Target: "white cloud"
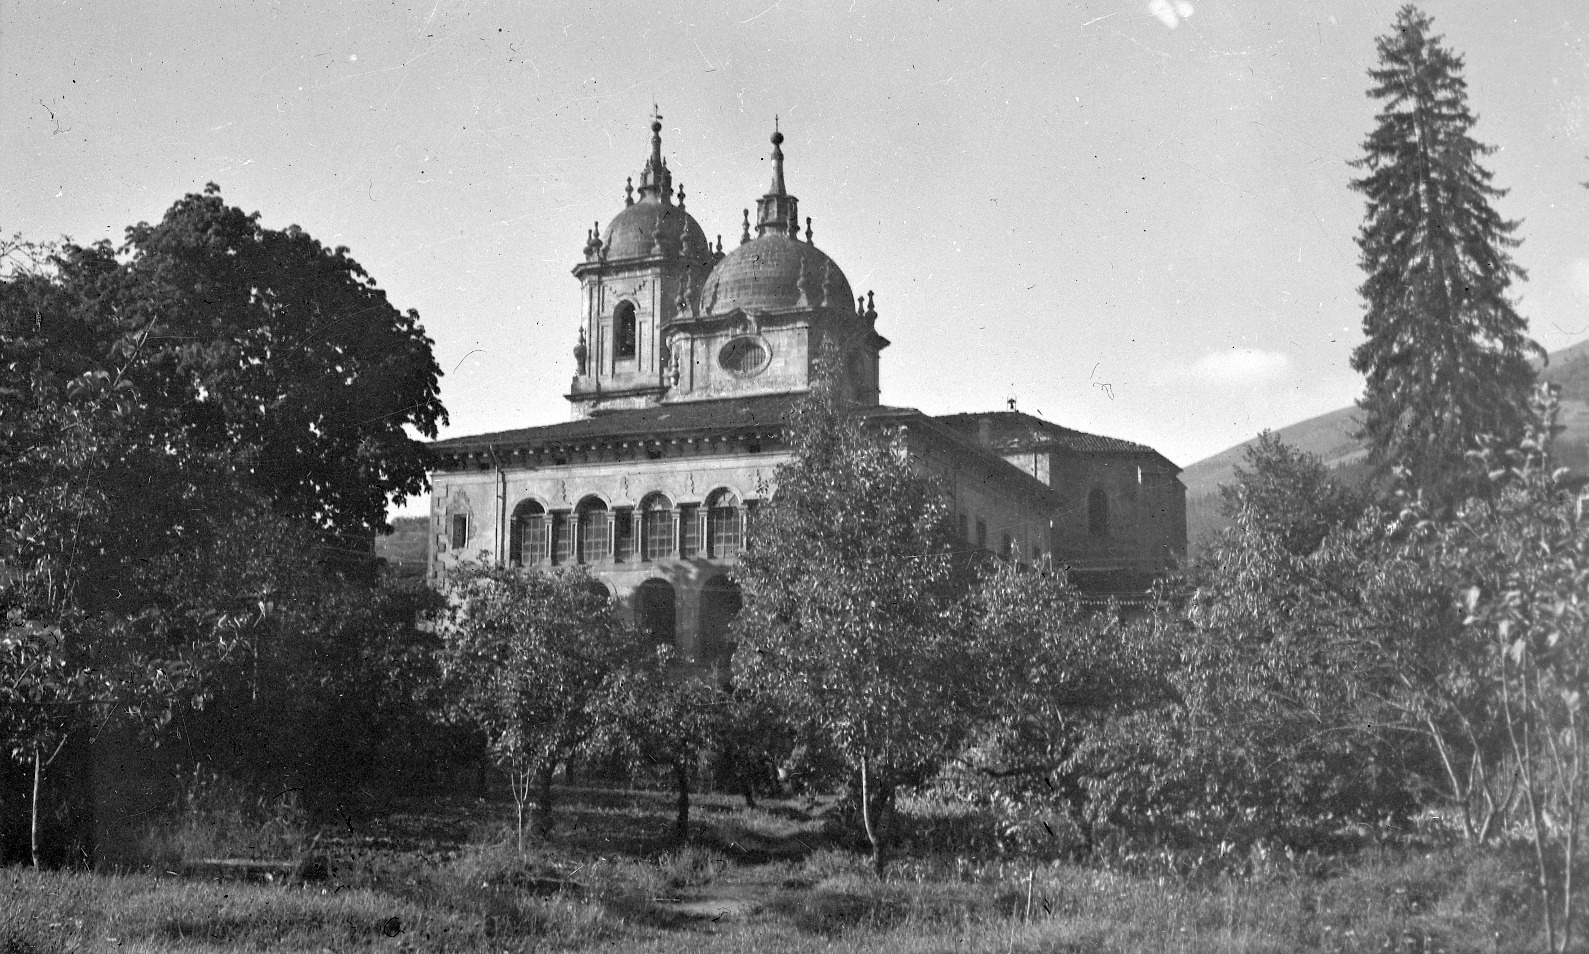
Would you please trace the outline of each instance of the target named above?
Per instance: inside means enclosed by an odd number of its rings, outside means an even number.
[[[1212,353],[1196,361],[1191,370],[1194,376],[1208,382],[1225,385],[1253,385],[1272,382],[1288,375],[1291,369],[1291,360],[1285,353],[1237,347]]]
[[[1150,0],[1148,7],[1149,12],[1167,27],[1172,29],[1178,26],[1180,21],[1190,18],[1194,12],[1194,6],[1187,0]]]

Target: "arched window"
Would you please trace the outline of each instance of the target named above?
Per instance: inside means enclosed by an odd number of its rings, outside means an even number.
[[[737,554],[742,546],[742,529],[740,501],[733,492],[725,489],[714,492],[708,499],[707,524],[708,556],[720,559]]]
[[[649,495],[641,502],[641,530],[643,559],[650,561],[665,559],[673,555],[676,549],[675,541],[673,504],[665,495],[658,493]]]
[[[631,360],[636,357],[637,347],[637,323],[635,307],[632,302],[622,301],[616,307],[613,318],[615,358],[619,360]]]
[[[509,542],[509,560],[512,565],[521,566],[541,564],[549,559],[549,539],[545,509],[534,500],[525,500],[516,507],[512,515]]]
[[[610,553],[610,542],[609,537],[610,515],[606,504],[598,498],[588,497],[580,502],[577,512],[577,532],[579,559],[580,563],[591,564],[606,560]]]
[[[1107,494],[1102,488],[1094,487],[1090,492],[1088,498],[1088,531],[1090,535],[1098,537],[1105,537],[1109,535],[1109,503]]]

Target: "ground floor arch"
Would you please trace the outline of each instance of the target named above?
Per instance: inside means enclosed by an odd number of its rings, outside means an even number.
[[[633,599],[635,622],[641,633],[658,644],[677,645],[677,595],[674,586],[668,581],[656,577],[645,581],[636,588]]]
[[[706,580],[700,589],[698,618],[699,632],[699,653],[703,660],[726,663],[734,648],[730,633],[731,623],[743,607],[743,596],[738,584],[726,576],[720,575]]]

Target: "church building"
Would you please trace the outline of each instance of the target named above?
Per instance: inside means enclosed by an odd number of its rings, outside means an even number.
[[[787,412],[811,385],[823,341],[839,349],[842,393],[869,419],[901,429],[913,459],[946,481],[965,543],[1004,560],[1065,565],[1083,591],[1101,595],[1139,595],[1152,579],[1185,557],[1185,497],[1177,466],[1147,445],[1075,431],[1014,410],[937,416],[880,404],[880,357],[886,346],[873,295],[858,296],[837,264],[815,245],[809,217],[802,238],[798,201],[786,188],[781,132],[772,134],[772,181],[731,252],[711,243],[689,212],[663,158],[660,121],[653,121],[650,156],[607,228],[590,232],[573,272],[582,289],[569,422],[434,442],[429,573],[436,580],[462,560],[531,568],[582,564],[624,603],[637,625],[702,667],[724,662],[726,628],[741,604],[732,571],[744,541],[747,516],[775,492],[777,468],[790,458],[784,432]]]

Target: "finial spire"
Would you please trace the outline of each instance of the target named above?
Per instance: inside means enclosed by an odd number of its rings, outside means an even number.
[[[805,239],[808,244],[813,244],[812,218],[808,216],[806,219]]]
[[[769,191],[770,195],[782,196],[787,194],[785,184],[783,167],[784,157],[781,147],[784,137],[777,127],[778,122],[775,114],[775,131],[770,138],[773,145],[772,159],[773,163],[773,177]]]
[[[749,242],[751,238],[750,232],[749,209],[743,210],[743,231],[741,239],[741,245]]]
[[[633,182],[633,177],[626,177],[625,196],[625,206],[633,205],[634,200],[633,195],[634,191]]]
[[[775,114],[775,130],[771,137],[773,170],[772,179],[768,193],[758,200],[757,235],[765,234],[768,230],[787,235],[791,239],[798,240],[798,212],[797,199],[787,193],[784,172],[784,156],[781,146],[785,138],[779,127],[778,118]]]
[[[651,198],[670,205],[672,198],[671,175],[662,156],[661,145],[662,116],[654,105],[651,127],[652,135],[650,155],[640,177],[641,183],[638,190],[642,201]]]

